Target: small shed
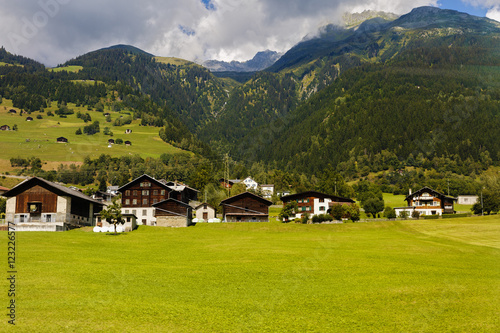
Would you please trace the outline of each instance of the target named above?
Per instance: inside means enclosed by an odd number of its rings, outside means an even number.
[[[0,130],[3,131],[10,131],[10,126],[6,125],[2,125],[1,127],[0,125]]]
[[[57,137],[57,143],[67,143],[69,142],[67,138],[63,137],[59,137],[58,139]]]
[[[189,204],[173,199],[168,199],[152,205],[155,209],[156,225],[166,227],[189,227],[192,223],[192,208]]]
[[[133,214],[122,214],[122,219],[123,223],[117,223],[117,229],[119,225],[120,226],[122,227],[124,232],[129,232],[136,229],[137,227],[137,217]],[[110,229],[108,228],[113,228],[112,230],[107,230],[110,232],[114,232],[114,227],[113,223],[109,223],[107,220],[102,218],[99,212],[95,214],[96,226],[98,227],[105,228]]]
[[[29,115],[26,119],[26,121],[33,121],[33,118],[30,116]]]
[[[131,141],[128,141],[128,140],[124,142],[126,146],[131,146],[132,145]]]
[[[208,220],[216,218],[216,210],[214,207],[207,203],[203,203],[195,207],[196,217],[198,220],[198,222],[207,222]]]
[[[108,144],[112,145],[110,144],[115,144],[115,140],[113,139],[109,139],[108,142]]]
[[[10,109],[9,112],[11,114],[15,114],[18,112],[16,110],[12,109]]]
[[[130,129],[126,129],[125,132],[125,134],[131,134],[132,132],[132,130]]]
[[[105,117],[110,116],[110,113],[105,113],[103,114]]]

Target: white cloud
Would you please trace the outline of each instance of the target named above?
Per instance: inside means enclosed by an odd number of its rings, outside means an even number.
[[[500,22],[500,6],[496,6],[488,10],[486,17],[490,18],[491,19],[495,20],[498,22]]]
[[[4,45],[9,51],[33,58],[49,65],[55,65],[74,57],[96,49],[120,43],[133,45],[157,55],[178,57],[190,60],[220,59],[225,60],[248,60],[257,52],[267,49],[285,51],[298,42],[306,35],[316,32],[318,28],[329,23],[337,23],[345,11],[381,10],[401,14],[408,12],[414,7],[437,4],[436,0],[229,0],[212,0],[213,8],[209,10],[201,0],[147,0],[143,1],[121,0],[88,0],[84,1],[70,0],[18,0],[14,1],[0,0],[0,30],[0,45]],[[36,27],[30,31],[30,25]]]

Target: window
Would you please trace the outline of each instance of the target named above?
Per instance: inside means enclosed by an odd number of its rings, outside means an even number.
[[[156,204],[158,201],[159,200],[155,198],[154,200],[153,198],[153,204]]]
[[[324,206],[320,206],[319,209],[321,211],[325,211],[325,207]]]
[[[28,203],[28,212],[33,214],[37,214],[41,213],[42,209],[42,204],[40,203]]]
[[[165,190],[161,190],[161,195],[165,195]]]
[[[126,190],[125,193],[126,196],[130,196],[130,190]]]
[[[125,202],[126,205],[129,205],[130,203],[130,199],[126,199]]]
[[[324,202],[324,198],[319,198],[319,202],[322,202],[320,203]]]
[[[133,190],[133,196],[137,196],[137,190]]]
[[[207,207],[207,205],[206,203],[203,207],[203,209],[205,209],[206,211]]]
[[[137,205],[137,199],[133,199],[133,205]]]
[[[126,217],[126,221],[129,222],[131,222],[131,217]]]
[[[143,199],[143,205],[147,205],[148,203],[148,199]]]
[[[158,190],[154,190],[153,193],[153,195],[158,195]]]
[[[143,196],[148,196],[149,194],[149,190],[143,190],[142,193]]]
[[[143,216],[147,216],[147,210],[143,210],[142,213]]]
[[[311,207],[309,206],[307,206],[306,209],[306,211],[311,211]]]
[[[128,214],[129,212],[129,210],[125,210],[125,214]]]
[[[135,215],[137,214],[136,210],[132,210],[132,214]]]

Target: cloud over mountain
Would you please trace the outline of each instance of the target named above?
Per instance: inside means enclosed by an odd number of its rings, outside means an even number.
[[[190,60],[202,61],[207,59],[234,60],[250,60],[256,52],[267,49],[283,52],[298,42],[307,34],[312,33],[325,24],[338,22],[345,11],[380,10],[403,14],[418,6],[427,5],[438,5],[438,0],[297,0],[150,0],[140,2],[128,0],[89,0],[83,1],[69,0],[3,1],[0,10],[0,43],[10,51],[30,57],[52,66],[89,51],[115,44],[130,44],[157,55],[181,57]],[[492,15],[496,15],[492,0],[482,0],[480,5],[488,6],[491,1]]]

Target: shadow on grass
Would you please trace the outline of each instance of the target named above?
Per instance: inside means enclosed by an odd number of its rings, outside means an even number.
[[[107,232],[106,235],[111,236],[118,236],[127,235],[128,233],[129,232],[116,233],[116,234],[113,232]]]

